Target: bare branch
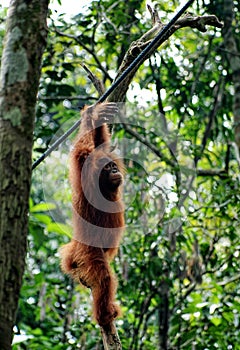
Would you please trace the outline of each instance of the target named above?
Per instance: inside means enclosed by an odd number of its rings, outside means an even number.
[[[88,76],[88,77],[92,82],[94,86],[99,94],[99,96],[103,95],[104,91],[105,93],[105,88],[101,80],[96,77],[87,66],[83,63],[81,63],[81,65],[86,72],[87,72]]]
[[[195,28],[202,32],[206,32],[207,30],[206,26],[209,25],[220,28],[224,25],[214,15],[204,16],[193,16],[187,13],[183,18],[179,19],[167,32],[162,38],[149,52],[147,56],[143,58],[143,59],[114,91],[109,97],[108,101],[116,101],[120,102],[125,100],[126,93],[131,82],[136,72],[141,64],[150,57],[152,53],[176,31],[181,28],[186,27]],[[144,34],[136,41],[131,44],[124,57],[115,80],[124,72],[131,63],[160,31],[165,26],[161,21],[156,8],[152,9],[148,4],[148,9],[150,13],[153,27]],[[61,36],[70,38],[77,42],[84,49],[90,54],[92,55],[98,67],[103,73],[108,80],[113,81],[106,68],[103,67],[93,47],[90,48],[82,42],[81,37],[82,36],[64,33],[55,28],[56,33]],[[100,89],[95,86],[100,93],[102,86]],[[94,78],[92,81],[97,82]],[[100,83],[98,79],[98,85]]]
[[[207,176],[212,177],[217,176],[222,177],[227,175],[227,173],[225,169],[197,169],[197,175],[200,176]]]
[[[67,100],[71,101],[76,100],[88,101],[89,100],[97,100],[97,97],[87,96],[76,95],[74,96],[67,96],[62,95],[56,96],[42,96],[40,93],[38,96],[38,100],[46,101],[49,100],[57,100],[55,101]]]
[[[223,25],[218,19],[215,15],[199,16],[193,16],[188,13],[184,16],[184,17],[178,20],[174,26],[175,29],[174,32],[180,28],[187,27],[195,28],[202,32],[206,32],[207,31],[207,27],[205,26],[209,25],[214,27],[221,28],[223,27]]]
[[[179,29],[184,27],[188,27],[195,28],[202,32],[206,32],[207,29],[206,26],[209,25],[219,28],[223,28],[223,24],[218,20],[216,16],[212,15],[206,16],[194,16],[187,14],[183,18],[178,20],[169,30],[155,46],[150,50],[148,55],[142,60],[128,76],[115,90],[109,97],[109,101],[124,101],[126,93],[131,82],[137,70],[144,60],[148,59],[155,50],[163,43],[174,33]],[[131,44],[126,54],[125,55],[115,80],[124,72],[131,63],[142,51],[149,43],[161,30],[164,26],[160,20],[158,15],[156,14],[156,10],[153,11],[150,6],[148,6],[152,19],[153,27],[139,39]]]
[[[147,6],[147,7],[150,13],[153,25],[155,25],[157,23],[163,24],[162,23],[160,19],[159,15],[157,11],[157,7],[155,5],[154,9],[154,11],[148,3]]]

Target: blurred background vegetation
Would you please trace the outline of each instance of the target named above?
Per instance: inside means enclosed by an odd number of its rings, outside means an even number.
[[[126,120],[129,124],[127,130],[119,123],[114,126],[113,138],[124,155],[127,170],[125,193],[127,230],[118,256],[113,267],[119,279],[118,298],[123,310],[123,317],[116,322],[123,349],[236,350],[240,349],[240,331],[239,206],[239,146],[234,123],[240,119],[234,100],[239,92],[233,77],[240,72],[240,1],[218,0],[198,0],[192,8],[196,15],[214,14],[227,25],[222,30],[211,27],[204,33],[188,28],[179,30],[148,60],[140,67],[128,92],[126,100]],[[68,181],[68,156],[72,137],[33,172],[27,264],[16,323],[13,349],[102,349],[100,329],[91,319],[91,299],[89,291],[76,285],[60,271],[58,249],[71,238],[71,194]],[[85,64],[109,87],[130,44],[151,28],[151,21],[146,9],[146,1],[101,0],[91,1],[85,6],[78,5],[75,16],[68,18],[51,4],[48,23],[49,27],[48,46],[44,55],[36,115],[34,159],[38,158],[56,138],[69,128],[79,117],[79,110],[85,104],[91,104],[99,97],[81,64]],[[158,7],[162,22],[167,23],[178,5],[178,1],[160,0]],[[0,37],[4,35],[6,9],[0,7],[1,14]],[[229,49],[227,31],[231,31],[237,47]],[[229,3],[232,4],[232,21],[227,11]],[[233,60],[238,65],[238,73],[233,70]]]

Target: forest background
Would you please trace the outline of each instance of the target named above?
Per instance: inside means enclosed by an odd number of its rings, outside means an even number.
[[[113,265],[119,279],[118,298],[123,310],[123,317],[116,322],[123,349],[177,349],[186,350],[204,349],[239,350],[240,296],[239,241],[240,95],[240,5],[238,0],[197,0],[191,8],[194,15],[216,15],[224,25],[222,29],[209,25],[206,32],[188,27],[177,30],[138,70],[121,102],[124,101],[125,118],[115,123],[113,129],[113,142],[124,156],[127,172],[124,189],[127,228],[119,254]],[[14,330],[13,349],[101,349],[101,335],[98,327],[91,319],[90,292],[76,285],[60,271],[58,248],[69,240],[72,232],[71,221],[71,193],[68,180],[68,157],[73,135],[32,172],[27,260]],[[111,85],[131,44],[151,28],[152,22],[144,1],[101,1],[90,2],[78,8],[77,14],[70,18],[55,12],[53,2],[48,17],[48,38],[43,57],[35,120],[33,158],[37,159],[51,144],[79,118],[79,110],[86,104],[94,104],[99,95],[82,64],[86,65],[96,77],[101,80],[106,88]],[[167,24],[180,2],[160,0],[157,8],[161,20]],[[1,16],[0,35],[2,40],[5,33],[6,9],[0,7]],[[3,44],[1,39],[0,50],[2,55]]]

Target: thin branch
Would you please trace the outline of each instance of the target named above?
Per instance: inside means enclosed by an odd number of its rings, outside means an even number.
[[[101,80],[96,77],[87,66],[83,63],[81,63],[81,65],[86,72],[87,72],[88,76],[88,77],[91,81],[99,94],[99,96],[102,96],[104,94],[105,90],[105,88]]]
[[[240,54],[237,52],[232,51],[225,49],[224,49],[220,47],[219,49],[218,47],[218,50],[229,54],[233,56],[240,57]]]
[[[97,11],[97,15],[96,22],[93,26],[92,28],[91,43],[91,48],[94,53],[95,44],[96,46],[95,41],[95,35],[98,27],[101,22],[100,17],[99,11]]]
[[[182,300],[181,300],[180,300],[173,306],[172,310],[172,314],[174,314],[177,309],[178,309],[181,304],[182,301],[183,300],[184,300],[194,291],[197,285],[196,283],[191,283],[189,287],[186,290],[182,297]]]
[[[237,281],[240,280],[240,274],[237,274],[237,275],[230,278],[226,281],[222,281],[217,284],[221,286],[226,286],[226,285]]]
[[[200,154],[196,155],[195,160],[194,158],[195,166],[196,166],[204,151],[207,143],[207,141],[210,135],[211,129],[219,108],[220,107],[223,95],[224,85],[221,80],[222,80],[220,77],[220,80],[216,87],[214,100],[213,107],[209,114],[209,119],[203,136]]]
[[[60,96],[62,95],[56,96],[44,96],[40,94],[38,96],[38,100],[42,101],[53,100],[60,100],[58,101],[65,100],[70,100],[68,101],[79,100],[87,101],[90,100],[97,100],[97,97],[87,96],[76,95],[74,96]]]
[[[213,269],[209,270],[205,270],[203,273],[203,275],[206,274],[214,274],[218,271],[221,271],[221,269],[225,264],[226,266],[226,263],[232,260],[233,256],[233,254],[231,254],[223,261],[222,262],[222,263],[218,265]]]
[[[129,127],[123,120],[120,116],[120,114],[119,113],[119,117],[121,121],[123,127],[126,132],[131,135],[143,144],[147,146],[152,152],[158,156],[161,160],[167,162],[165,163],[172,167],[175,167],[175,163],[163,155],[163,153],[156,147],[145,138],[136,131]]]
[[[160,90],[161,92],[162,85],[160,77],[160,68],[156,63],[156,57],[154,54],[154,58],[155,62],[153,64],[151,58],[149,59],[149,63],[151,70],[153,79],[154,79],[156,86],[156,90],[158,98],[158,111],[159,109],[160,122],[164,133],[168,133],[168,127],[167,122],[164,111],[163,106],[161,95]]]
[[[206,53],[203,58],[204,59],[201,59],[199,68],[195,76],[194,82],[193,83],[191,87],[191,91],[189,99],[193,98],[192,97],[195,93],[197,85],[199,82],[200,77],[202,73],[204,70],[206,63],[208,60],[210,56],[212,51],[213,37],[210,37],[209,41],[208,42],[208,48]],[[197,59],[199,62],[199,57]],[[189,105],[189,100],[188,103]]]
[[[205,130],[202,141],[201,149],[199,153],[195,155],[194,161],[194,165],[196,169],[198,162],[201,158],[206,146],[208,138],[209,138],[213,122],[220,106],[223,94],[223,90],[224,84],[220,81],[217,85],[213,107],[209,114],[209,119],[207,124]],[[179,209],[181,207],[188,196],[190,191],[191,191],[193,182],[195,177],[195,175],[194,175],[189,179],[188,184],[185,188],[186,188],[186,192],[182,195],[179,201],[178,205]],[[226,173],[225,169],[223,173]]]
[[[66,37],[72,39],[78,43],[78,44],[82,46],[82,48],[86,50],[88,53],[92,55],[94,59],[97,64],[98,67],[110,81],[111,83],[113,79],[111,77],[108,72],[102,65],[100,61],[97,56],[97,54],[80,40],[80,36],[76,36],[71,34],[64,33],[60,31],[55,27],[55,32],[59,35],[63,37]]]
[[[197,176],[207,176],[212,177],[217,176],[222,177],[227,175],[227,173],[225,169],[198,169],[196,170]]]

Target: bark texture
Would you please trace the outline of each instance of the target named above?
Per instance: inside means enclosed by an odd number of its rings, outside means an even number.
[[[28,204],[31,176],[31,161],[36,98],[40,74],[42,54],[46,44],[47,30],[46,21],[48,6],[48,0],[13,0],[8,11],[7,27],[1,64],[0,91],[0,222],[0,350],[6,350],[11,349],[12,333],[24,269],[26,251],[28,215]]]
[[[226,51],[226,55],[228,60],[232,75],[232,80],[234,88],[233,104],[234,124],[235,141],[237,146],[240,153],[240,62],[239,45],[240,47],[239,33],[235,32],[234,29],[235,16],[234,11],[234,5],[233,0],[224,0],[223,14],[224,18],[224,22],[225,24],[223,30],[224,44]]]

